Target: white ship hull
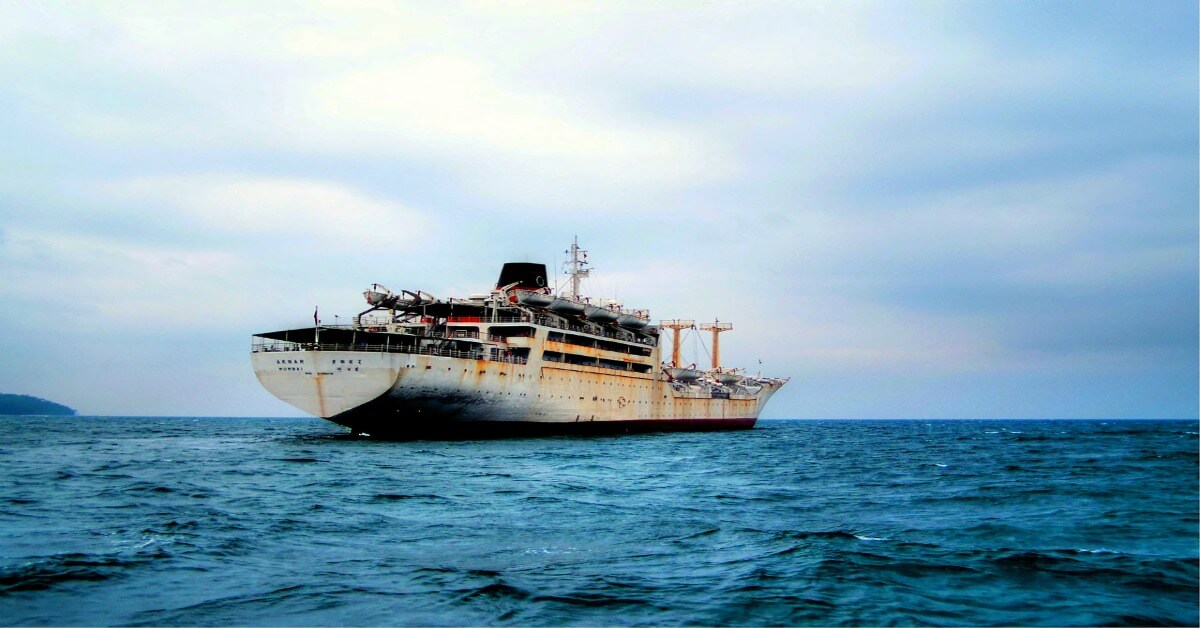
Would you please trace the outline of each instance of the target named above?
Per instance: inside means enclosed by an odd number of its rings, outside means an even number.
[[[730,394],[728,398],[713,398],[709,391],[678,390],[649,374],[609,373],[603,368],[566,364],[519,364],[438,356],[357,351],[301,350],[256,352],[251,356],[256,375],[264,387],[278,398],[306,412],[374,436],[407,436],[509,432],[581,432],[741,428],[753,427],[762,407],[779,386],[768,386],[753,394]]]
[[[599,367],[564,364],[516,364],[432,355],[351,351],[268,351],[251,354],[258,381],[275,396],[306,412],[375,436],[467,435],[471,433],[676,430],[752,427],[778,385],[761,389],[757,394],[732,394],[714,399],[710,391],[673,389],[669,383],[641,373],[609,373]]]
[[[592,321],[582,321],[583,302],[544,295],[545,266],[531,263],[506,263],[492,294],[445,300],[421,297],[392,303],[368,299],[371,309],[355,317],[353,325],[282,330],[255,335],[251,358],[257,378],[270,393],[301,410],[376,437],[465,436],[547,432],[568,433],[752,428],[766,402],[787,380],[751,378],[728,386],[698,370],[692,378],[671,377],[661,363],[659,328],[647,325],[634,329],[622,326],[617,311],[593,312]],[[384,320],[363,318],[381,307],[389,312]]]

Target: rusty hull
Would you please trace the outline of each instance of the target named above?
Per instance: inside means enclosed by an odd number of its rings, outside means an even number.
[[[251,354],[257,378],[270,392],[295,407],[363,433],[386,437],[495,435],[537,433],[569,433],[752,428],[764,404],[784,382],[773,380],[754,392],[740,388],[725,388],[719,398],[709,389],[669,382],[659,365],[659,347],[646,356],[546,340],[548,328],[538,327],[535,337],[513,338],[512,346],[531,349],[527,364],[396,352],[317,350],[257,351]],[[542,360],[543,350],[651,366],[647,373]],[[509,349],[505,340],[492,343]]]

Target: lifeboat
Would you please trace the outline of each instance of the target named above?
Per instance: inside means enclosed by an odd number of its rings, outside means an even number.
[[[663,368],[671,379],[682,382],[688,383],[696,381],[700,379],[704,376],[704,372],[695,369],[672,367]]]
[[[548,307],[552,310],[561,314],[578,315],[584,312],[585,306],[583,303],[560,297],[554,297]]]
[[[586,305],[584,309],[585,318],[598,323],[611,323],[619,319],[620,313],[604,307],[590,305]]]
[[[405,308],[431,304],[436,301],[436,298],[422,291],[416,291],[402,290],[402,294],[396,294],[383,286],[376,284],[363,293],[368,304],[377,308]]]
[[[640,331],[649,325],[649,318],[644,318],[631,314],[620,314],[616,319],[616,324],[623,328],[635,331]]]
[[[550,306],[554,299],[552,295],[541,292],[526,290],[515,290],[516,300],[523,305],[543,308]]]
[[[734,372],[718,372],[714,374],[716,380],[720,383],[727,386],[734,385],[745,379],[745,376]]]
[[[364,291],[363,295],[369,305],[376,306],[382,305],[386,306],[388,302],[396,300],[396,295],[390,290],[384,286],[377,284],[373,284],[371,289]]]

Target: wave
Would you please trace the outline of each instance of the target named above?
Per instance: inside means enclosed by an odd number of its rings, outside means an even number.
[[[14,567],[0,569],[0,596],[23,591],[36,591],[48,589],[57,585],[72,582],[98,582],[121,576],[125,570],[147,564],[153,561],[170,557],[170,554],[160,548],[129,557],[80,553],[67,553],[55,555]],[[145,542],[137,549],[143,549],[151,544],[153,540]]]
[[[843,539],[848,540],[857,538],[853,533],[837,530],[830,531],[784,531],[776,534],[776,538],[783,539]]]
[[[539,595],[532,597],[532,602],[545,602],[595,608],[641,606],[647,606],[661,611],[662,607],[640,598],[615,597],[594,593],[578,593],[570,595]]]
[[[44,433],[15,428],[4,446],[10,482],[0,489],[0,516],[10,557],[0,562],[0,602],[17,624],[406,625],[1009,625],[1196,624],[1195,436],[1159,430],[1138,436],[1097,436],[1094,423],[1007,424],[1045,442],[1021,442],[995,422],[904,423],[783,422],[747,432],[624,439],[395,444],[357,439],[284,438],[325,425],[315,421],[269,423],[248,421],[189,426],[188,442],[123,437],[137,426],[124,419],[69,427],[70,447],[54,449]],[[1195,431],[1185,422],[1168,429]]]
[[[710,528],[675,539],[678,541],[683,541],[710,536],[719,532],[720,532],[720,528]]]
[[[830,530],[826,531],[788,531],[778,532],[774,534],[774,538],[778,540],[795,540],[818,539],[845,540],[870,541],[871,542],[886,541],[890,541],[890,538],[872,536],[839,530]]]
[[[405,494],[379,493],[374,496],[374,501],[398,501],[414,499],[425,500],[448,500],[449,498],[443,496],[432,494]]]
[[[521,600],[525,600],[534,597],[532,593],[523,589],[501,582],[493,582],[482,586],[470,589],[460,595],[455,601],[460,603],[481,597],[488,598],[509,598]]]

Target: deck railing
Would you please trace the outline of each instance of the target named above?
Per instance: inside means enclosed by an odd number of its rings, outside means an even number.
[[[331,343],[303,343],[273,340],[255,337],[251,353],[307,351],[317,350],[322,351],[355,351],[381,353],[396,353],[472,359],[514,364],[527,364],[528,358],[508,355],[493,355],[489,352],[477,351],[462,351],[429,346],[419,347],[408,345],[374,344],[361,343],[353,344]]]
[[[630,331],[619,332],[600,327],[598,332],[595,327],[571,323],[555,317],[531,312],[526,312],[519,316],[473,317],[451,317],[447,319],[448,324],[453,325],[457,323],[482,324],[507,323],[530,323],[563,330],[603,337],[624,342],[631,342],[651,346],[655,345],[654,339],[645,337]],[[388,322],[377,319],[364,319],[360,328],[356,328],[352,325],[322,325],[322,328],[344,329],[349,331],[362,330],[361,327],[384,327]],[[431,333],[427,333],[426,337],[439,337]]]

